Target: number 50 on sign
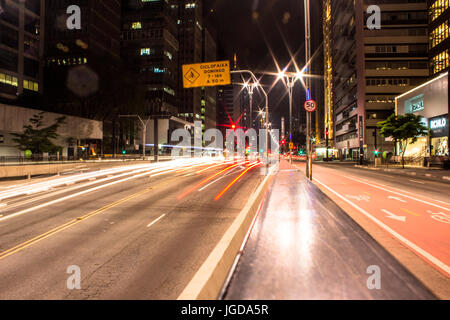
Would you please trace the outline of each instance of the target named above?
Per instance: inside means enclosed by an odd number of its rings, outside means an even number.
[[[316,101],[312,100],[307,100],[309,101],[306,101],[304,106],[306,111],[309,112],[313,112],[317,109],[317,105]]]

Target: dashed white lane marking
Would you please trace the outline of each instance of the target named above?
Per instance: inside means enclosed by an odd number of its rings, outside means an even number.
[[[422,181],[414,180],[410,179],[409,181],[416,183],[423,184],[424,184],[426,183]]]
[[[159,218],[158,218],[154,220],[154,221],[147,225],[147,228],[149,228],[153,225],[155,224],[166,216],[166,214],[161,215]]]

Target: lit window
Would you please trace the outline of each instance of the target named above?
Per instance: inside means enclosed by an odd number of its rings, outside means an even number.
[[[172,60],[173,59],[173,55],[169,52],[168,51],[164,51],[165,56],[166,56],[170,59],[168,60]]]
[[[141,48],[140,53],[141,56],[147,56],[152,54],[152,50],[149,48]]]
[[[131,28],[135,30],[138,29],[142,29],[142,23],[140,22],[133,22],[131,27],[133,27]]]

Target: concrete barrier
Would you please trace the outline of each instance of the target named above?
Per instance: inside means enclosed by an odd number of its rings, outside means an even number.
[[[178,300],[213,300],[217,299],[239,252],[242,244],[257,213],[260,204],[264,196],[264,194],[276,168],[272,167],[269,175],[267,175],[256,191],[249,199],[244,207],[216,246],[197,272],[183,291],[178,298]]]
[[[124,162],[81,162],[77,163],[55,164],[18,165],[20,166],[0,166],[0,178],[28,177],[39,175],[53,174],[57,174],[65,171],[81,169],[81,168],[90,169],[102,168],[107,167],[123,165]]]
[[[106,160],[84,161],[65,163],[53,163],[39,164],[0,166],[0,178],[29,177],[39,175],[46,175],[57,174],[71,170],[75,171],[83,168],[86,169],[98,169],[131,164],[136,163],[148,162],[149,163],[153,162],[151,157],[149,157],[144,161],[140,159],[120,160]],[[168,156],[161,156],[158,161],[168,161],[172,160],[172,157]]]

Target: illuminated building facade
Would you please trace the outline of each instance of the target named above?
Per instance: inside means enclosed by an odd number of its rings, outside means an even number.
[[[19,1],[5,0],[0,2],[0,98],[6,102],[13,102],[25,95],[34,96],[38,93],[42,93],[42,87],[43,71],[42,59],[44,47],[44,38],[45,0],[39,0]]]
[[[146,114],[157,115],[166,114],[176,116],[178,112],[178,98],[177,93],[179,72],[178,65],[179,44],[177,38],[177,30],[176,19],[178,11],[176,1],[169,1],[145,2],[134,0],[123,0],[122,5],[122,58],[126,64],[132,66],[137,74],[139,84],[145,87],[145,93],[147,102],[146,109]]]
[[[331,13],[331,4],[332,0],[324,0],[323,7],[323,34],[324,40],[323,44],[324,60],[324,120],[325,136],[328,128],[328,138],[330,142],[333,142],[334,131],[333,110],[333,47],[331,30],[332,24]]]
[[[449,41],[450,7],[450,0],[428,0],[429,28],[429,46],[430,68],[430,72],[433,77],[448,71],[450,66],[449,57],[450,39]]]
[[[179,62],[179,70],[185,64],[189,64],[213,61],[217,60],[217,46],[214,34],[206,22],[206,8],[201,0],[177,0],[178,12],[178,17],[177,21],[178,29],[178,39],[180,47]],[[184,89],[183,86],[183,75],[179,74],[179,116],[191,122],[198,121],[202,121],[202,128],[203,132],[210,128],[215,128],[217,123],[217,88],[213,87]]]
[[[324,23],[331,36],[325,41],[331,44],[332,50],[325,53],[327,58],[325,62],[327,68],[333,70],[325,76],[326,86],[325,94],[328,101],[326,105],[332,110],[334,126],[334,143],[342,159],[358,159],[362,153],[366,159],[373,159],[376,151],[393,151],[393,144],[381,137],[376,125],[394,113],[396,97],[427,81],[429,76],[428,57],[428,23],[427,4],[425,0],[412,1],[390,0],[381,1],[371,0],[332,0],[325,2]],[[369,5],[378,5],[381,10],[381,29],[369,29],[365,23],[370,16],[365,13]],[[331,16],[331,23],[326,18]]]
[[[104,78],[111,79],[109,73],[117,66],[120,59],[120,28],[121,6],[120,0],[109,0],[87,1],[82,0],[64,1],[52,1],[46,0],[45,34],[44,81],[45,107],[47,111],[59,112],[94,119],[99,117],[94,107],[83,107],[79,95],[82,91],[71,90],[69,79],[73,79],[74,85],[78,82],[75,78],[70,76],[74,70],[80,70],[79,77],[86,82],[86,87],[98,86]],[[68,29],[67,22],[72,15],[66,12],[70,4],[80,7],[80,29]],[[96,78],[99,83],[91,84]]]

